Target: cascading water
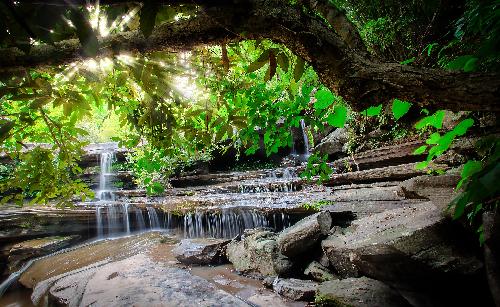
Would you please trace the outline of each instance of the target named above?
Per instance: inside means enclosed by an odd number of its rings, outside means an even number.
[[[96,193],[97,198],[101,201],[114,201],[114,194],[109,184],[110,182],[109,177],[113,176],[112,169],[112,164],[115,159],[115,152],[102,152],[100,155],[100,168],[99,185],[99,189]]]
[[[309,144],[309,139],[308,137],[306,128],[305,123],[303,119],[301,119],[300,122],[302,133],[304,144],[304,151],[306,155],[308,155],[310,151]]]
[[[155,208],[151,207],[148,207],[147,210],[149,221],[149,225],[151,229],[158,229],[161,227],[159,218]]]

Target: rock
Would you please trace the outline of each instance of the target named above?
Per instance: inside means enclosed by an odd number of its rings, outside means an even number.
[[[304,272],[304,275],[308,276],[317,281],[321,282],[325,281],[339,279],[330,273],[328,269],[319,263],[315,261],[312,261],[307,267]]]
[[[265,277],[262,282],[263,286],[267,288],[272,288],[274,282],[277,277],[275,276],[267,276],[269,277]]]
[[[263,229],[253,229],[249,230],[245,230],[244,234],[240,240],[233,240],[227,245],[226,252],[228,260],[232,263],[236,270],[243,273],[270,276],[286,275],[292,267],[292,262],[285,256],[280,253],[278,247],[276,240],[277,235],[273,232]]]
[[[26,241],[16,244],[11,248],[8,259],[8,265],[10,272],[16,271],[27,261],[31,259],[47,255],[56,251],[64,248],[77,241],[81,237],[77,235],[67,236],[63,237],[55,236],[36,239]]]
[[[333,131],[320,142],[313,150],[313,152],[318,153],[322,155],[327,154],[330,156],[336,156],[345,155],[343,148],[348,139],[347,131],[343,128],[340,128]]]
[[[231,240],[218,239],[207,238],[203,239],[183,239],[172,251],[176,259],[182,263],[190,265],[193,264],[203,265],[223,263],[226,259],[225,254],[225,247]]]
[[[277,278],[273,283],[273,288],[275,292],[289,299],[297,301],[302,300],[308,301],[313,299],[317,289],[318,283],[308,280],[303,280],[291,278],[292,279],[283,279]]]
[[[96,264],[53,277],[37,284],[32,295],[32,299],[36,306],[47,293],[48,295],[49,305],[89,306],[250,306],[236,297],[222,290],[218,289],[208,281],[200,277],[191,275],[188,271],[179,268],[169,267],[153,261],[143,254],[138,254],[116,262]]]
[[[338,306],[369,307],[376,306],[393,307],[410,306],[408,302],[394,290],[383,283],[379,281],[365,277],[359,278],[351,278],[340,280],[327,281],[320,284],[317,289],[316,298],[315,302],[320,306]]]
[[[316,244],[320,238],[328,233],[331,227],[332,221],[330,214],[327,212],[319,212],[303,219],[293,226],[282,231],[279,235],[277,241],[279,249],[283,255],[291,257],[297,255],[306,251]]]
[[[405,143],[381,147],[375,149],[359,152],[352,156],[339,159],[333,162],[333,166],[337,172],[341,171],[342,172],[364,170],[417,162],[425,159],[426,155],[414,155],[413,153],[415,149],[425,144],[425,141],[414,141]]]
[[[401,188],[403,189],[406,196],[412,198],[424,198],[432,201],[434,205],[443,210],[447,208],[451,200],[457,195],[454,190],[461,177],[460,174],[444,174],[446,175],[435,176],[425,175],[412,178],[400,183]]]
[[[474,256],[473,252],[460,244],[462,238],[454,234],[458,231],[450,226],[450,222],[442,216],[441,211],[430,201],[408,207],[390,210],[357,220],[353,221],[349,231],[344,234],[335,234],[330,236],[322,242],[322,246],[336,272],[345,277],[355,277],[361,274],[381,280],[391,285],[396,284],[403,285],[405,280],[409,282],[424,281],[437,274],[451,273],[463,276],[471,276],[477,273],[482,267],[482,263]]]
[[[389,181],[399,181],[404,180],[418,176],[427,174],[427,170],[416,169],[417,163],[410,163],[384,167],[369,169],[360,171],[355,171],[344,173],[340,173],[331,175],[329,180],[325,181],[323,185],[330,186],[336,186],[357,183],[367,183]],[[437,169],[447,170],[449,167],[446,165],[434,163],[430,162],[430,166]]]

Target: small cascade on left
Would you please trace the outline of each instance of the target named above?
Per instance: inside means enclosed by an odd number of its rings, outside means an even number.
[[[129,210],[129,205],[126,203],[117,203],[112,182],[112,178],[116,175],[112,169],[113,162],[115,161],[116,156],[114,151],[105,151],[100,154],[99,188],[95,193],[97,201],[95,204],[96,206],[96,217],[97,235],[99,239],[106,235],[109,236],[120,233],[130,233]]]

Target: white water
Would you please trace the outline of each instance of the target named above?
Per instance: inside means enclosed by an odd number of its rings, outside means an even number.
[[[302,133],[304,144],[304,151],[306,155],[308,155],[310,151],[309,145],[309,141],[306,128],[305,123],[303,119],[301,119],[300,122]]]

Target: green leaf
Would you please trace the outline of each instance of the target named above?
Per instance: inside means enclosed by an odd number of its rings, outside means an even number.
[[[411,106],[411,103],[406,101],[402,101],[398,99],[394,99],[392,107],[392,112],[395,119],[397,120],[407,113],[409,110]]]
[[[449,62],[445,67],[446,69],[455,70],[462,70],[464,69],[466,65],[470,60],[476,58],[471,55],[465,55],[463,56],[457,57],[457,58]]]
[[[410,58],[399,63],[402,65],[405,65],[410,64],[414,62],[416,58],[415,57],[411,57],[413,58]]]
[[[336,105],[334,109],[334,113],[330,114],[326,119],[329,125],[334,126],[332,127],[342,128],[344,127],[347,119],[347,108],[344,106],[340,105]]]
[[[159,7],[158,2],[153,0],[144,0],[144,5],[141,9],[140,14],[140,30],[147,39],[151,34],[154,27]]]
[[[278,64],[285,73],[288,72],[289,64],[289,60],[287,56],[284,52],[282,52],[278,54],[277,58],[277,62]]]
[[[334,96],[329,89],[322,89],[318,91],[317,91],[314,97],[318,100],[314,103],[314,108],[318,110],[322,110],[330,106],[334,101]]]
[[[464,72],[472,72],[477,70],[477,63],[479,59],[477,58],[470,58],[465,64],[463,68]]]
[[[418,163],[417,164],[415,167],[415,169],[419,170],[423,170],[424,169],[428,166],[429,162],[427,161],[423,161]]]
[[[442,124],[444,117],[445,113],[443,110],[439,110],[432,115],[425,117],[415,124],[415,128],[417,129],[421,129],[429,125],[435,127],[436,129],[440,129],[442,128]]]
[[[297,61],[294,70],[294,79],[297,83],[299,81],[304,72],[305,66],[305,62],[302,58],[298,57],[297,56]]]
[[[378,116],[381,112],[382,108],[382,104],[375,106],[370,107],[363,111],[362,112],[363,115],[370,117]]]
[[[434,132],[436,133],[431,134],[427,140],[426,139],[426,143],[430,145],[437,144],[438,144],[439,140],[440,140],[441,136],[438,132]]]
[[[467,179],[476,173],[482,170],[482,164],[480,161],[470,160],[465,164],[464,165],[461,174],[461,179],[457,185],[455,189],[459,189]]]
[[[269,60],[269,50],[266,50],[261,54],[257,60],[250,64],[247,70],[248,73],[254,72],[264,66]]]
[[[426,151],[427,147],[426,145],[422,145],[413,152],[413,155],[418,155],[422,154]]]
[[[455,135],[460,136],[464,135],[470,127],[472,127],[474,123],[474,120],[470,118],[467,118],[462,121],[453,128],[453,130],[452,130]]]

